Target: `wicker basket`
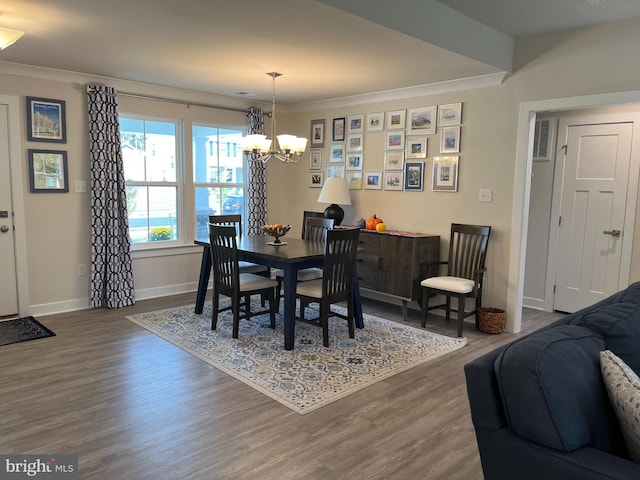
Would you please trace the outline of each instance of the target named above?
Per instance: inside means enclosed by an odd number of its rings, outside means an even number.
[[[485,307],[481,307],[479,310],[479,328],[481,332],[492,334],[499,334],[503,332],[505,327],[506,314],[505,311],[497,308]]]

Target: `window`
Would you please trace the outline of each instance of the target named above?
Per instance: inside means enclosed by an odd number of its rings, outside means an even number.
[[[177,241],[181,236],[182,188],[180,162],[183,157],[179,139],[180,121],[166,121],[120,117],[121,141],[125,176],[130,237],[132,244],[159,244]]]
[[[208,216],[214,214],[240,214],[244,217],[246,213],[245,204],[245,182],[243,156],[240,140],[243,133],[241,129],[224,128],[200,124],[192,127],[193,172],[195,196],[195,234],[197,238],[207,234],[207,228]]]

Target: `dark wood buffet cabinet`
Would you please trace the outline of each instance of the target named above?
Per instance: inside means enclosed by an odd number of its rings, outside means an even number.
[[[415,301],[421,306],[423,290],[419,283],[425,278],[437,275],[440,250],[440,236],[417,233],[390,231],[380,232],[365,230],[361,230],[357,258],[357,264],[359,284],[361,289],[379,292],[400,299],[403,307],[403,319],[407,321],[407,314],[408,302]]]

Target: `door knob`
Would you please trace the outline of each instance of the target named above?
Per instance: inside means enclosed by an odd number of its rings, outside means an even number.
[[[0,232],[3,233],[7,233],[9,231],[9,227],[7,225],[4,225],[0,226]]]
[[[615,237],[619,237],[621,233],[621,231],[619,230],[614,230],[616,229],[608,231],[608,230],[603,231],[603,234],[607,234],[612,236]]]

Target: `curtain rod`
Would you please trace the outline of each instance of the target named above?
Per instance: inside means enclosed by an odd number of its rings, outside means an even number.
[[[117,91],[117,95],[120,95],[135,98],[153,100],[184,105],[188,107],[192,106],[238,112],[246,113],[248,109],[244,109],[229,107],[219,106],[201,103],[178,100],[161,97],[146,95],[137,94]],[[95,91],[91,86],[87,86],[87,92],[89,93]]]

